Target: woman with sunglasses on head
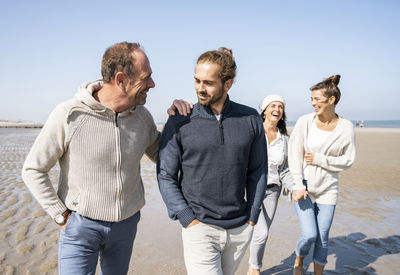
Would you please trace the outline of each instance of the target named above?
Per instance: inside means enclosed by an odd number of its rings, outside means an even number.
[[[291,187],[292,181],[288,167],[288,139],[286,125],[285,102],[281,96],[277,95],[268,95],[261,103],[259,107],[260,109],[267,143],[268,163],[268,183],[259,218],[254,230],[250,246],[250,253],[248,275],[259,275],[262,264],[263,257],[269,231],[277,206],[279,197],[283,186],[284,190]]]
[[[355,145],[354,129],[352,123],[336,114],[335,108],[340,99],[341,93],[338,87],[341,75],[334,75],[311,87],[311,103],[314,108],[315,112],[299,118],[291,134],[289,142],[289,165],[294,184],[292,194],[295,208],[301,228],[301,234],[296,247],[296,258],[294,266],[294,274],[303,274],[303,260],[313,246],[314,248],[313,260],[314,264],[314,274],[322,274],[324,267],[327,262],[329,232],[333,218],[336,205],[338,201],[339,181],[338,173],[351,167],[354,161],[356,152]]]

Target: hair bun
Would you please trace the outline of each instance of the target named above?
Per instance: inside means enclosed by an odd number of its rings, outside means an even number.
[[[230,55],[231,56],[233,56],[232,50],[225,47],[221,47],[217,50],[223,52]]]
[[[322,82],[316,84],[310,88],[311,91],[320,90],[322,90],[323,95],[328,98],[329,98],[334,95],[335,99],[334,105],[335,103],[335,105],[339,102],[341,95],[341,94],[340,90],[338,86],[341,76],[339,75],[333,75],[328,78],[324,79]]]
[[[339,84],[341,76],[339,75],[335,75],[333,76],[332,76],[328,78],[324,81],[329,82],[332,84],[336,86]]]

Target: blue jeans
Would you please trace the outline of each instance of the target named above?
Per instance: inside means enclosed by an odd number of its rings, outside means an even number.
[[[307,196],[306,200],[302,200],[298,202],[294,202],[296,213],[298,217],[302,232],[296,247],[296,252],[297,256],[304,257],[308,254],[311,247],[314,246],[314,250],[313,261],[320,265],[325,265],[327,262],[328,249],[329,233],[333,218],[335,209],[335,205],[331,205],[312,203],[311,199]]]
[[[108,275],[127,274],[132,251],[133,245],[137,229],[137,225],[140,219],[140,212],[125,220],[118,222],[108,222],[93,220],[82,216],[74,212],[72,212],[67,224],[65,232],[62,228],[60,232],[58,263],[59,274],[64,275],[69,274],[73,275],[88,274],[95,274],[97,263],[100,255],[100,274]]]

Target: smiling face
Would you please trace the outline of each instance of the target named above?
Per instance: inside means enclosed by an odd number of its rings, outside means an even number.
[[[147,93],[150,88],[154,88],[155,84],[151,76],[152,72],[149,60],[144,52],[140,50],[135,50],[132,54],[135,61],[134,64],[136,72],[133,78],[129,78],[126,85],[124,87],[124,91],[131,105],[131,106],[142,105],[146,104]]]
[[[324,94],[322,89],[318,89],[316,90],[312,90],[311,103],[317,115],[320,115],[325,113],[330,112],[335,109],[334,101],[335,103],[335,98],[336,97],[332,96],[328,99]]]
[[[223,105],[227,97],[227,93],[232,84],[232,80],[228,80],[223,84],[219,75],[221,69],[220,65],[212,63],[201,63],[197,65],[195,71],[195,87],[198,99],[198,102],[202,105],[209,106],[214,112],[221,113]]]
[[[265,119],[266,120],[274,124],[277,124],[282,117],[283,115],[284,109],[284,105],[282,102],[278,101],[273,101],[268,105],[264,111]]]

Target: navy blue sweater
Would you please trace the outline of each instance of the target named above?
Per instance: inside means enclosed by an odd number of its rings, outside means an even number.
[[[170,218],[174,220],[179,219],[183,227],[187,227],[190,222],[197,219],[204,223],[217,225],[226,229],[233,228],[243,225],[247,220],[257,222],[267,183],[267,153],[266,142],[261,118],[255,109],[232,102],[227,98],[219,122],[210,109],[197,103],[188,117],[177,115],[169,118],[163,130],[160,145],[157,166],[157,175],[161,194],[167,207]]]

